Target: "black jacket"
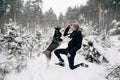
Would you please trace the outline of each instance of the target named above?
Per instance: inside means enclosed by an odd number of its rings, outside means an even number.
[[[75,30],[77,31],[74,31],[70,34],[71,41],[68,43],[67,52],[71,53],[70,54],[74,53],[79,49],[81,48],[83,37],[80,30]],[[67,27],[64,33],[64,36],[70,35],[69,34],[68,35],[69,28]]]

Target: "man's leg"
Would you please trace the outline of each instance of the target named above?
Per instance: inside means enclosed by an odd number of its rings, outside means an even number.
[[[69,59],[68,57],[69,66],[70,70],[71,68],[72,70],[77,68],[78,66],[79,68],[79,65],[75,65],[74,67],[74,57],[70,57]]]
[[[73,70],[73,69],[77,69],[76,68],[81,66],[86,67],[88,67],[88,65],[84,63],[80,63],[76,65],[74,65],[74,60],[75,56],[70,56],[72,57],[68,57],[69,67],[69,68]]]
[[[74,61],[75,55],[74,55],[70,57],[68,57],[69,67],[69,68],[73,70],[74,69],[75,69],[80,66],[80,64],[76,65],[74,65]]]
[[[56,49],[58,50],[54,50],[56,51],[54,52],[57,57],[58,58],[60,62],[64,62],[65,61],[61,58],[60,54],[66,54],[66,49]]]

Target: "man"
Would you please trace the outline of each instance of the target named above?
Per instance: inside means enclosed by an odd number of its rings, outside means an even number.
[[[72,33],[70,34],[71,41],[68,43],[68,47],[65,49],[58,49],[54,51],[56,52],[54,52],[57,57],[58,58],[60,62],[58,63],[55,64],[58,65],[65,67],[64,66],[64,61],[61,57],[60,54],[64,54],[68,57],[69,67],[69,68],[73,70],[74,69],[75,69],[81,65],[83,65],[83,63],[82,63],[75,65],[74,64],[74,59],[76,55],[77,50],[79,50],[81,48],[83,37],[80,30],[79,29],[79,25],[74,23],[74,24],[69,25],[66,29],[64,33],[64,37],[65,36],[69,35],[68,32],[70,28],[72,31]],[[88,66],[86,65],[85,65],[86,67]]]

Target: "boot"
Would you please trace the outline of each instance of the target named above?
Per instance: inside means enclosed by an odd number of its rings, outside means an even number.
[[[64,67],[65,66],[64,62],[58,62],[60,63],[55,63],[55,65],[58,65]]]

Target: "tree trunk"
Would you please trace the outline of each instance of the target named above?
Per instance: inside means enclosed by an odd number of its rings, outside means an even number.
[[[7,13],[5,9],[4,18],[4,23],[7,23]]]
[[[6,19],[6,12],[3,12],[3,14],[0,18],[0,25],[1,33],[4,34],[5,33],[4,26]]]
[[[99,33],[102,33],[105,34],[103,33],[105,28],[104,25],[104,0],[99,0]]]
[[[108,15],[107,18],[107,33],[109,31],[111,27],[110,22],[111,22],[110,13],[110,0],[109,3],[108,8],[109,10],[107,14]]]
[[[3,35],[4,31],[4,26],[3,28],[4,24],[4,20],[1,16],[0,21],[0,27],[1,31],[0,31]]]
[[[117,17],[117,13],[118,9],[117,11],[118,5],[118,3],[116,3],[115,10],[115,14],[114,19],[118,18]]]
[[[13,23],[14,21],[16,25],[16,10],[14,8],[13,20]]]

